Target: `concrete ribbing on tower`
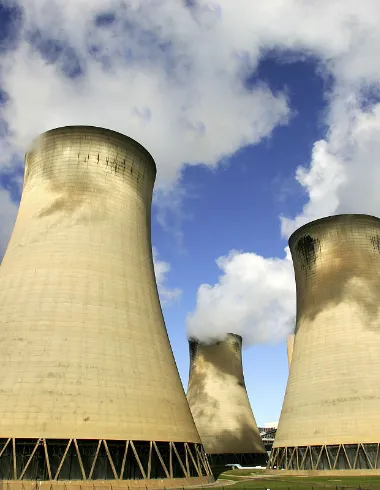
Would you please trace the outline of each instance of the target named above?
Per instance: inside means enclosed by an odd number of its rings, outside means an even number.
[[[100,452],[107,459],[114,450],[115,459],[109,461],[109,473],[98,470],[99,478],[141,479],[165,478],[163,486],[170,486],[169,478],[184,478],[174,481],[175,485],[208,480],[207,462],[190,469],[184,461],[199,457],[204,462],[200,441],[178,373],[165,327],[157,291],[152,256],[150,229],[151,201],[156,172],[154,160],[141,145],[119,133],[95,127],[75,126],[48,131],[36,140],[26,155],[24,184],[20,206],[13,233],[0,269],[0,333],[2,348],[2,361],[0,365],[0,435],[4,442],[11,438],[17,454],[19,439],[38,440],[53,452],[54,440],[72,440],[73,453],[78,454],[77,440],[99,441]],[[87,479],[95,457],[95,445],[79,465],[81,479]],[[158,468],[160,451],[166,467]],[[20,467],[11,476],[18,479],[23,471]],[[45,480],[55,476],[45,467]],[[75,479],[68,472],[58,479]],[[175,459],[174,467],[169,468],[169,457]],[[29,468],[26,477],[34,478]],[[177,458],[183,458],[183,468]]]
[[[380,379],[380,309],[380,219],[365,215],[339,215],[312,222],[302,227],[291,236],[289,242],[294,264],[297,294],[297,318],[294,348],[286,393],[269,466],[294,470],[336,470],[347,469],[358,470],[379,468],[380,423],[379,419],[380,399],[376,392]]]
[[[239,335],[228,334],[224,340],[208,344],[201,343],[195,340],[189,340],[190,354],[190,370],[187,397],[196,425],[206,451],[210,458],[212,467],[230,463],[240,463],[245,466],[265,463],[266,452],[258,430],[248,397],[245,385],[242,366],[242,339]]]
[[[290,368],[292,359],[294,344],[295,336],[294,334],[287,336],[287,348],[288,366],[290,370]]]

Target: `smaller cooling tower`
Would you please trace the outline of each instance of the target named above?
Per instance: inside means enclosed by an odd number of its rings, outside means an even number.
[[[289,335],[287,339],[287,347],[288,365],[289,370],[291,365],[293,352],[294,345],[295,335],[293,334],[291,335]]]
[[[238,464],[245,466],[265,465],[267,455],[258,430],[248,397],[245,385],[242,366],[242,337],[229,333],[224,340],[205,345],[195,340],[189,340],[190,354],[190,370],[187,397],[196,425],[209,460],[215,477],[221,472],[227,469],[225,465],[230,464]]]

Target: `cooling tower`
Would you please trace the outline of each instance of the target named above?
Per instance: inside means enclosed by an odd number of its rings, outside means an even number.
[[[204,344],[194,340],[189,340],[190,354],[190,370],[187,397],[196,425],[215,476],[223,469],[227,469],[224,465],[236,463],[245,466],[250,466],[266,464],[266,454],[249,401],[245,385],[242,366],[242,338],[234,334],[228,334],[225,340],[210,344]]]
[[[293,351],[294,345],[294,341],[295,337],[294,334],[287,336],[287,350],[288,364],[289,370],[292,360]]]
[[[269,464],[270,468],[282,468],[294,470],[375,470],[379,467],[380,417],[380,399],[377,392],[380,380],[380,219],[360,214],[334,216],[312,222],[298,229],[290,238],[289,243],[294,265],[297,295],[297,317],[294,349],[287,387],[278,428]]]
[[[2,350],[0,369],[0,478],[4,480],[40,480],[51,483],[73,480],[87,481],[98,480],[97,485],[166,487],[210,481],[210,470],[180,380],[165,327],[157,291],[152,256],[150,230],[151,202],[156,170],[154,160],[142,146],[124,135],[100,128],[78,126],[50,130],[36,140],[25,159],[24,187],[15,227],[0,269],[0,335]]]

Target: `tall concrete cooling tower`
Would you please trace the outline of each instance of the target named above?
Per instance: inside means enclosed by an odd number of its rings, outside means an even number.
[[[0,478],[4,480],[40,480],[53,483],[57,480],[101,480],[108,488],[114,479],[118,487],[145,486],[177,486],[209,481],[211,473],[180,380],[164,323],[156,286],[152,256],[150,231],[151,201],[156,172],[154,160],[142,146],[124,135],[100,128],[77,126],[51,130],[36,140],[25,159],[25,177],[20,207],[12,236],[0,269],[0,335],[2,351],[0,367]]]
[[[190,370],[187,397],[199,433],[213,470],[216,477],[221,468],[226,469],[225,464],[239,463],[243,466],[265,465],[267,456],[256,423],[249,401],[245,385],[242,366],[242,338],[238,335],[229,333],[224,340],[210,344],[204,344],[194,340],[189,340],[190,354]]]
[[[380,381],[380,219],[360,214],[334,216],[312,222],[298,229],[290,238],[289,242],[294,264],[297,294],[297,318],[294,348],[286,393],[276,436],[269,464],[270,468],[284,468],[292,470],[375,470],[380,467],[379,454],[380,432],[380,398],[377,391]]]

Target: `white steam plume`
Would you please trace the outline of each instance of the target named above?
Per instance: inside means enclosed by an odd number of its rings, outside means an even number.
[[[217,264],[222,273],[217,284],[213,285],[204,284],[199,287],[197,295],[197,306],[196,311],[187,317],[187,328],[188,336],[206,342],[223,337],[228,332],[242,335],[246,344],[275,341],[294,330],[295,294],[292,262],[287,248],[287,255],[285,259],[264,258],[253,253],[240,253],[233,250],[228,256],[217,259]]]

